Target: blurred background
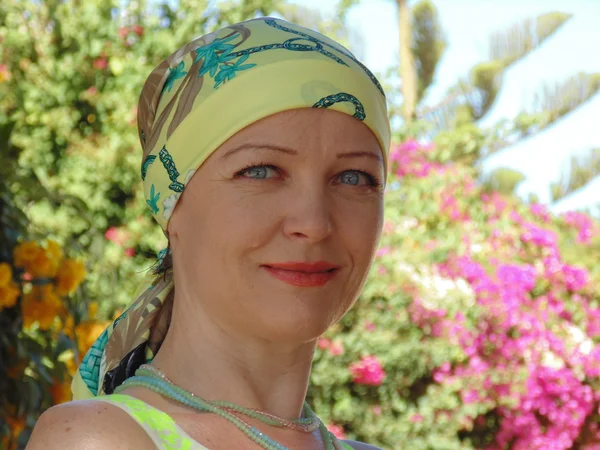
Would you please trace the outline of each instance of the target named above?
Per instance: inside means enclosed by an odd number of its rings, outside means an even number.
[[[365,441],[385,449],[515,449],[600,450],[600,137],[596,118],[600,117],[600,59],[594,56],[600,37],[598,0],[339,0],[85,0],[4,0],[0,5],[0,449],[24,448],[37,416],[49,406],[70,400],[69,384],[75,369],[107,324],[121,313],[167,242],[148,212],[139,177],[141,154],[135,122],[138,96],[146,76],[160,61],[184,43],[220,27],[261,15],[276,16],[321,32],[343,43],[376,74],[386,90],[393,133],[384,232],[367,284],[356,307],[318,342],[308,399],[324,422],[339,436]]]

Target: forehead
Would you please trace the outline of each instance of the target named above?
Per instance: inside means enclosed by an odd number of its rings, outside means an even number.
[[[249,142],[270,145],[305,146],[320,145],[351,146],[365,150],[380,151],[380,146],[373,132],[362,122],[347,114],[332,110],[308,108],[303,108],[275,113],[248,126],[237,133],[221,146],[217,153],[225,152],[230,149]]]

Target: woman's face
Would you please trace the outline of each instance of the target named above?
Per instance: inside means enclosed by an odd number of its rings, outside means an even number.
[[[368,128],[354,118],[340,112],[306,108],[275,114],[253,124],[234,135],[208,158],[188,184],[169,222],[169,232],[173,255],[177,298],[190,305],[180,305],[179,311],[197,310],[223,329],[250,334],[270,341],[287,342],[306,342],[317,337],[346,313],[360,294],[379,240],[383,219],[383,195],[384,165],[378,141]],[[290,261],[295,262],[327,261],[339,267],[333,277],[323,285],[299,286],[287,283],[274,276],[266,266]]]

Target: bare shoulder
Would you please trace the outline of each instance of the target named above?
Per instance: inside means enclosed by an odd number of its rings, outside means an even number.
[[[28,444],[25,450],[69,450],[73,449],[84,450],[129,450],[154,447],[153,442],[141,427],[125,412],[113,405],[99,401],[74,401],[52,407],[43,413],[37,421]]]
[[[356,441],[347,440],[343,440],[342,442],[351,446],[353,449],[358,450],[383,450],[379,448],[368,444]]]

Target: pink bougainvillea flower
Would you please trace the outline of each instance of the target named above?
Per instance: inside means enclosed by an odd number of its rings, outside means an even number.
[[[128,239],[129,238],[128,234],[126,230],[122,229],[112,226],[106,230],[104,235],[107,240],[111,241],[120,246],[123,246]]]
[[[336,424],[330,424],[327,428],[336,438],[341,440],[346,439],[345,431],[344,430],[343,426]]]
[[[544,222],[549,222],[550,220],[550,214],[545,205],[538,203],[534,203],[530,205],[530,210],[534,216],[535,216]]]
[[[593,231],[593,222],[591,218],[587,215],[580,212],[571,211],[564,214],[563,218],[567,224],[574,226],[579,232],[577,238],[578,242],[586,244],[590,242],[592,237]]]
[[[521,234],[521,239],[523,242],[532,243],[540,247],[547,247],[554,248],[557,243],[557,236],[555,232],[551,230],[546,230],[534,224],[528,223],[524,225],[525,231]]]
[[[380,257],[390,253],[390,251],[391,251],[389,247],[382,247],[377,250],[375,255],[376,257]]]
[[[336,342],[332,342],[329,348],[329,351],[332,356],[338,356],[343,354],[344,352],[344,348],[342,343],[337,341]]]
[[[364,327],[366,331],[371,332],[375,330],[375,324],[371,322],[367,322]]]
[[[329,348],[329,347],[331,344],[331,340],[328,339],[323,337],[320,337],[317,342],[317,344],[318,348],[323,350]]]
[[[369,355],[361,358],[361,360],[350,365],[349,369],[353,377],[353,381],[357,384],[360,384],[373,386],[377,386],[381,385],[385,378],[386,374],[377,358]]]
[[[412,414],[409,419],[411,423],[419,423],[423,421],[424,420],[424,416],[420,414]]]

